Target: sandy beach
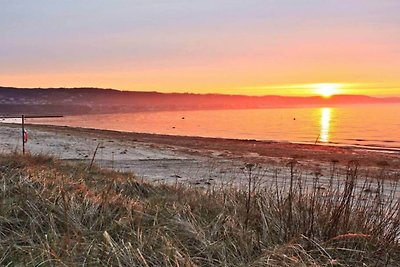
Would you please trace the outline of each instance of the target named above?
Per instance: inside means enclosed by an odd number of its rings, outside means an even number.
[[[40,125],[26,125],[30,140],[26,145],[27,151],[33,154],[42,154],[51,155],[64,160],[85,162],[89,164],[97,147],[95,162],[98,166],[116,170],[133,172],[136,176],[152,182],[169,183],[182,183],[190,185],[206,187],[212,185],[240,184],[245,182],[246,174],[243,168],[247,163],[254,163],[260,166],[260,171],[256,174],[266,183],[271,180],[271,176],[286,176],[290,170],[287,166],[288,162],[294,158],[298,163],[295,169],[303,175],[313,176],[315,172],[321,173],[321,181],[328,180],[331,175],[332,161],[337,161],[337,177],[344,177],[345,167],[349,161],[357,160],[360,166],[360,174],[364,171],[369,173],[374,172],[379,173],[383,165],[387,165],[387,177],[397,179],[400,168],[400,156],[398,152],[384,151],[374,151],[358,148],[271,142],[264,142],[252,140],[242,140],[173,136],[139,133],[130,133],[102,130]],[[21,150],[20,126],[16,124],[0,124],[0,153],[7,153]]]

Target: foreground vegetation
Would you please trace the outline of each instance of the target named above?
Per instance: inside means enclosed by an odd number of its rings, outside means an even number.
[[[245,166],[244,171],[248,179],[248,187],[239,189],[234,187],[198,189],[179,186],[151,185],[136,179],[133,175],[108,171],[85,165],[68,163],[44,156],[23,156],[14,154],[0,156],[0,265],[47,266],[97,266],[101,265],[132,266],[400,266],[400,203],[395,194],[383,194],[383,183],[379,179],[384,173],[383,168],[374,179],[378,179],[377,187],[371,187],[370,179],[363,180],[363,189],[356,188],[356,184],[360,184],[357,163],[352,161],[347,168],[346,177],[341,182],[326,189],[319,185],[319,174],[315,173],[311,186],[305,186],[305,182],[294,170],[294,163],[289,164],[293,173],[288,177],[286,186],[257,187],[255,166],[251,164]]]

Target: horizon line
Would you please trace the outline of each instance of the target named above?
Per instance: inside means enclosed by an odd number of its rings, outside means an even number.
[[[94,87],[89,86],[75,87],[24,87],[6,86],[0,85],[0,89],[9,89],[41,90],[60,90],[64,89],[68,90],[85,89],[105,90],[109,90],[118,92],[137,93],[153,93],[166,95],[170,94],[181,95],[194,95],[205,96],[209,95],[228,96],[237,96],[257,98],[266,97],[273,97],[296,98],[318,98],[328,100],[332,98],[343,97],[365,97],[377,99],[392,98],[400,98],[400,96],[388,95],[379,96],[373,95],[375,96],[364,94],[335,94],[327,98],[317,94],[313,95],[308,95],[304,96],[298,95],[284,95],[274,94],[258,95],[236,94],[212,93],[206,93],[184,92],[164,92],[153,90],[128,90],[112,88]]]

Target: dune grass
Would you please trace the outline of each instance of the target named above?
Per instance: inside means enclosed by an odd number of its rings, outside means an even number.
[[[249,164],[244,167],[249,179],[248,188],[235,187],[199,189],[180,186],[154,185],[142,182],[131,174],[108,171],[82,164],[68,163],[49,157],[12,154],[0,156],[0,266],[240,266],[400,266],[400,204],[395,194],[383,194],[383,183],[379,179],[378,187],[371,189],[370,179],[360,181],[356,162],[349,162],[345,179],[327,189],[319,187],[319,173],[314,174],[312,186],[305,186],[303,178],[294,171],[295,163],[290,164],[292,171],[286,186],[257,187],[255,182],[254,165]],[[355,184],[364,184],[362,189],[356,189]]]

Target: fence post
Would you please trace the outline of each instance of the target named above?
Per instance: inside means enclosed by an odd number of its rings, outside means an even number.
[[[25,116],[23,115],[21,116],[22,122],[22,151],[24,155],[25,153],[25,135],[24,122]]]

